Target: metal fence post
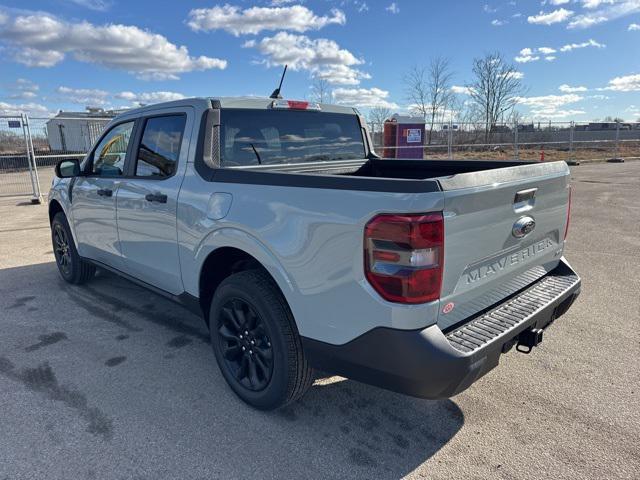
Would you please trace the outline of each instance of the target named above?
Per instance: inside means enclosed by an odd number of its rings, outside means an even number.
[[[453,123],[451,119],[449,120],[448,129],[448,159],[451,160],[453,159],[452,142],[453,144]]]
[[[619,154],[619,147],[620,127],[620,122],[617,118],[616,123],[616,128],[615,145],[615,149],[614,160],[617,161],[620,159]]]
[[[574,140],[575,122],[571,120],[570,124],[569,139],[569,159],[571,162],[575,162],[574,145]]]
[[[39,177],[37,167],[35,152],[33,144],[28,114],[23,114],[26,122],[26,131],[28,142],[28,155],[33,166],[33,170],[32,173],[34,186],[35,184],[34,196],[32,199],[32,203],[42,203],[42,198]]]
[[[518,134],[518,123],[517,119],[514,123],[514,154],[515,160],[519,160],[519,155]]]
[[[35,178],[31,160],[31,154],[30,145],[27,132],[26,114],[20,114],[20,120],[22,127],[24,143],[25,143],[25,154],[29,171],[29,175],[32,189],[32,203],[40,203],[39,189],[37,188],[37,184]]]

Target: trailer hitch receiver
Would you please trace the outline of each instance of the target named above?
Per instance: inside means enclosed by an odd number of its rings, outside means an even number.
[[[543,330],[536,328],[531,328],[522,332],[518,337],[518,342],[516,348],[516,350],[522,353],[530,353],[533,348],[542,342],[543,338]]]

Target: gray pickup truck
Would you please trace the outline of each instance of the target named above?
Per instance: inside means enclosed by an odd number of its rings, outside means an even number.
[[[457,395],[498,364],[499,357],[513,347],[527,353],[542,340],[544,329],[566,312],[580,291],[580,279],[563,257],[570,207],[569,169],[564,162],[389,160],[376,156],[363,119],[354,108],[269,98],[194,98],[130,110],[113,120],[85,159],[60,161],[49,197],[49,211],[55,257],[62,278],[76,285],[90,280],[97,267],[110,270],[201,313],[209,328],[214,353],[224,379],[241,399],[259,409],[278,408],[300,397],[312,385],[314,368],[424,399]]]

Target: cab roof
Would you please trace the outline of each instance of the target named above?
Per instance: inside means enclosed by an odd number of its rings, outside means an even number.
[[[275,100],[267,97],[192,97],[168,102],[164,102],[128,110],[117,117],[120,118],[134,116],[167,108],[184,107],[192,107],[198,110],[205,110],[213,107],[224,108],[269,109]],[[320,111],[332,113],[354,114],[358,114],[357,108],[323,103],[324,104],[320,104]],[[297,99],[284,99],[282,100],[295,100]]]

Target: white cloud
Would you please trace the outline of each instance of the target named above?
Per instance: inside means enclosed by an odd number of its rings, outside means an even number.
[[[573,11],[562,8],[555,10],[547,13],[542,11],[537,15],[531,16],[527,18],[528,23],[533,24],[551,25],[552,24],[564,22],[568,20],[574,13]]]
[[[6,89],[10,92],[7,98],[14,99],[33,99],[38,96],[39,86],[30,80],[22,78],[18,78],[14,83],[6,86]]]
[[[548,3],[552,5],[557,6],[564,5],[570,3],[571,0],[549,0]]]
[[[394,2],[384,9],[394,14],[398,14],[400,11],[398,5]]]
[[[529,106],[533,108],[554,107],[558,107],[573,103],[575,103],[584,99],[582,96],[575,94],[567,94],[563,95],[552,95],[528,97],[522,97],[518,98],[518,104]]]
[[[517,63],[527,63],[536,61],[540,59],[540,57],[536,55],[534,55],[532,49],[528,48],[525,48],[520,51],[520,55],[516,56],[514,59]]]
[[[157,91],[137,93],[129,91],[124,91],[117,93],[113,93],[100,89],[74,88],[61,86],[56,89],[59,101],[73,103],[86,106],[106,106],[111,104],[110,99],[124,100],[128,102],[133,106],[145,105],[176,100],[185,98],[184,94],[168,91]]]
[[[576,94],[567,94],[563,95],[551,95],[531,97],[522,97],[518,99],[518,104],[529,107],[532,118],[539,119],[555,119],[566,118],[586,113],[580,108],[571,108],[567,109],[566,106],[584,100],[584,97]]]
[[[531,97],[522,97],[518,99],[518,104],[529,107],[532,117],[539,119],[554,119],[563,118],[586,113],[581,109],[565,109],[564,106],[577,103],[585,98],[576,94],[567,94],[563,95],[551,95]]]
[[[569,93],[584,92],[588,91],[588,88],[584,86],[577,86],[573,87],[568,85],[569,84],[563,84],[558,87],[558,88],[561,92],[565,93]]]
[[[8,18],[6,14],[4,21],[0,21],[0,37],[7,45],[7,51],[17,61],[31,67],[48,67],[58,64],[64,59],[66,54],[72,54],[77,61],[102,65],[108,68],[128,71],[143,79],[177,79],[179,74],[198,70],[223,69],[227,66],[226,60],[202,56],[196,57],[190,56],[187,47],[176,45],[168,41],[166,37],[143,30],[137,27],[117,24],[95,25],[88,22],[70,23],[45,13],[35,13]]]
[[[457,94],[468,95],[471,93],[471,88],[464,86],[453,85],[451,88],[451,91]]]
[[[640,31],[640,24],[635,23],[631,23],[628,27],[628,31]]]
[[[523,48],[514,59],[517,63],[525,63],[537,61],[543,58],[547,61],[553,61],[557,59],[555,53],[560,52],[565,53],[577,49],[591,47],[600,48],[604,48],[607,46],[592,39],[588,39],[590,40],[580,43],[567,44],[558,49],[550,47],[528,48]]]
[[[0,114],[7,115],[18,115],[22,113],[26,113],[35,116],[48,116],[52,113],[48,109],[48,108],[43,105],[35,103],[12,104],[10,103],[0,102]]]
[[[503,75],[500,76],[505,77],[519,80],[523,78],[524,78],[524,73],[517,71],[510,71]]]
[[[341,48],[336,42],[328,39],[312,39],[303,35],[296,35],[285,32],[279,32],[272,37],[265,37],[259,41],[251,40],[244,43],[244,48],[255,48],[267,58],[262,62],[269,66],[281,66],[287,64],[294,70],[305,70],[317,77],[325,79],[332,84],[353,85],[359,84],[361,79],[370,78],[370,75],[354,67],[364,64],[364,60],[358,58],[349,51]]]
[[[400,108],[396,103],[388,100],[389,93],[388,91],[373,87],[374,88],[355,88],[351,89],[343,88],[337,88],[333,90],[333,99],[335,103],[345,105],[364,108],[383,107],[394,109]]]
[[[136,105],[145,105],[178,100],[185,98],[183,94],[175,92],[165,91],[161,91],[137,93],[129,91],[124,91],[114,95],[114,98],[128,101]]]
[[[592,39],[589,39],[588,41],[580,43],[574,43],[565,45],[560,48],[560,52],[566,52],[571,51],[577,49],[585,48],[589,47],[604,48],[607,46]]]
[[[243,10],[239,6],[225,5],[211,8],[194,9],[189,12],[188,26],[195,31],[201,31],[224,30],[236,36],[243,34],[257,34],[266,30],[288,30],[301,33],[310,30],[318,30],[330,24],[345,25],[347,16],[340,10],[336,9],[331,10],[330,16],[318,16],[312,11],[306,7],[299,5],[272,8],[268,7],[253,7]]]
[[[594,9],[604,4],[612,4],[619,0],[582,0],[583,7],[587,9]]]
[[[623,92],[640,91],[640,74],[633,74],[629,75],[616,77],[608,81],[608,86],[604,87],[603,90],[619,91]]]
[[[67,1],[92,10],[99,11],[104,11],[108,10],[111,6],[113,2],[106,0],[67,0]]]
[[[497,19],[493,19],[491,23],[492,26],[502,26],[509,22]]]
[[[620,18],[640,12],[640,1],[636,0],[583,0],[583,6],[590,11],[574,17],[566,28],[573,29],[588,28],[595,25]]]
[[[103,90],[97,89],[73,88],[64,86],[60,86],[55,91],[66,101],[72,103],[88,106],[102,106],[107,104],[107,99],[109,96],[109,92]]]

